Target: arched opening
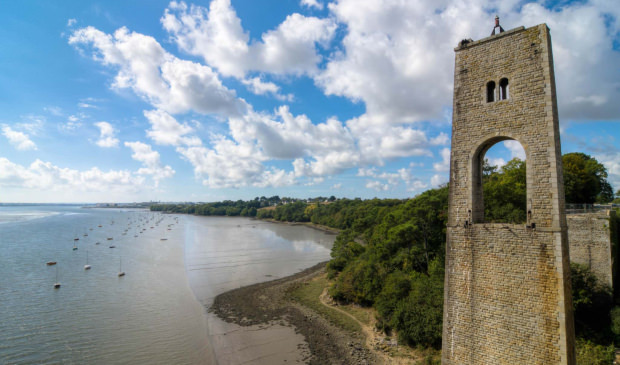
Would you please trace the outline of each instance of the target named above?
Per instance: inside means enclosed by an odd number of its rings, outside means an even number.
[[[507,78],[503,78],[500,80],[499,87],[500,100],[504,100],[508,99],[509,95],[509,85],[508,80]]]
[[[489,81],[486,86],[486,94],[487,102],[494,102],[495,100],[495,93],[496,85],[494,81]]]
[[[474,161],[473,192],[473,202],[472,223],[510,223],[517,224],[526,223],[528,219],[527,190],[527,171],[525,151],[519,142],[505,137],[496,137],[483,144],[478,150],[477,157]]]

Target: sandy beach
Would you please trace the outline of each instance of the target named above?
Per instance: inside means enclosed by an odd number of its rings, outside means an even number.
[[[280,363],[335,364],[375,364],[384,362],[364,347],[364,338],[360,334],[344,330],[334,325],[316,312],[292,299],[289,293],[297,287],[324,273],[326,263],[321,263],[291,276],[271,281],[248,286],[226,292],[217,296],[209,310],[225,321],[243,327],[252,332],[259,330],[263,351],[274,353],[283,349],[281,341],[270,341],[278,337],[278,329],[283,326],[292,328],[303,341],[297,345],[297,355],[293,361],[284,360]],[[260,358],[255,357],[252,363],[261,364]],[[269,363],[274,364],[272,356]]]

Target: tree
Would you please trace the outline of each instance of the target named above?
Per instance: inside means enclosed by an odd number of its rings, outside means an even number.
[[[575,330],[577,335],[583,337],[603,343],[611,338],[611,323],[610,312],[613,306],[612,289],[607,285],[602,284],[587,266],[574,263],[571,263],[571,276],[572,298],[574,313]]]
[[[566,154],[562,157],[564,177],[565,194],[567,203],[580,204],[591,204],[595,202],[610,202],[613,198],[613,190],[610,184],[606,180],[608,176],[606,168],[594,158],[583,153],[576,152]]]
[[[491,222],[523,223],[526,219],[526,196],[527,192],[526,179],[526,162],[515,157],[503,166],[497,172],[497,167],[488,165],[487,159],[483,167],[483,181],[485,212],[485,220]]]

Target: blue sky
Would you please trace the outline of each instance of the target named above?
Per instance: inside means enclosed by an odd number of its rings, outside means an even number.
[[[316,196],[406,198],[448,181],[454,54],[453,49],[462,38],[480,39],[489,35],[497,12],[505,29],[547,23],[552,34],[563,152],[584,151],[606,165],[614,190],[620,189],[620,12],[614,1],[540,2],[473,0],[469,1],[323,0],[225,0],[182,2],[147,0],[107,1],[25,1],[0,3],[0,149],[0,202],[209,201],[277,195],[303,198]],[[495,145],[488,158],[499,165],[523,154],[517,143]]]

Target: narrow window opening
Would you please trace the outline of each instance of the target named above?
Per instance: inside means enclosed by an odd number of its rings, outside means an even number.
[[[495,100],[495,91],[496,85],[494,81],[491,81],[487,83],[487,102],[494,102]]]
[[[501,87],[499,88],[500,94],[500,100],[504,100],[508,99],[509,95],[509,83],[507,78],[502,78],[500,81],[499,86]]]

